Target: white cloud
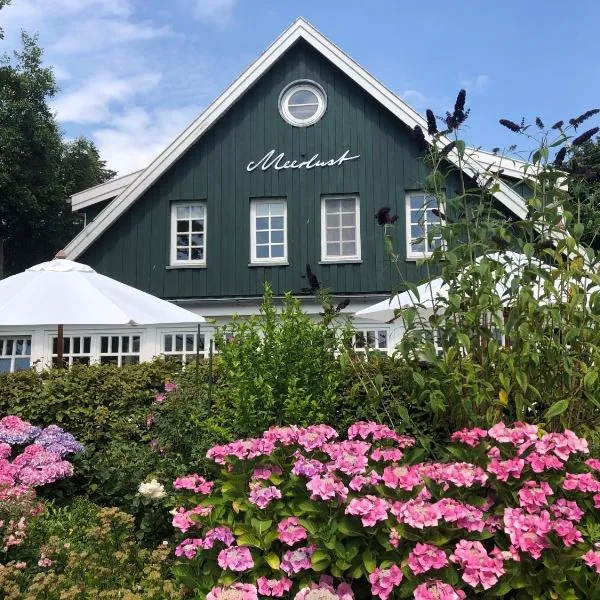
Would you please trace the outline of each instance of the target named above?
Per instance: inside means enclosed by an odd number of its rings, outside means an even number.
[[[148,23],[139,22],[139,23],[125,21],[113,18],[96,18],[91,20],[80,21],[77,27],[67,32],[50,45],[49,50],[56,53],[67,54],[74,54],[98,52],[107,47],[113,47],[118,44],[150,40],[171,35],[171,27],[156,27]]]
[[[196,4],[194,12],[197,19],[203,22],[221,27],[226,27],[232,22],[234,10],[239,0],[196,0]]]
[[[475,77],[475,79],[462,79],[460,83],[462,87],[463,87],[468,91],[476,93],[480,93],[484,91],[488,86],[491,82],[491,77],[485,74],[480,74]]]
[[[401,97],[409,104],[416,109],[425,108],[429,107],[431,103],[430,99],[425,95],[419,91],[414,89],[408,89],[401,93]]]
[[[148,72],[139,74],[126,78],[120,78],[108,73],[98,74],[85,81],[82,86],[60,95],[52,102],[52,108],[61,122],[70,122],[82,124],[101,123],[111,118],[115,104],[121,104],[129,101],[139,94],[145,94],[157,86],[161,78],[161,74]]]
[[[175,109],[146,109],[138,107],[127,111],[111,120],[109,125],[93,132],[92,137],[96,144],[102,157],[107,161],[108,166],[121,174],[125,174],[145,167],[177,137],[191,122],[198,113],[198,107],[189,106]]]

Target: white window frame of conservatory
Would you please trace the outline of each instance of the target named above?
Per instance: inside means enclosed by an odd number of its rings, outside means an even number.
[[[63,352],[63,360],[65,366],[73,366],[74,359],[83,358],[89,358],[89,364],[94,364],[94,333],[87,331],[70,331],[64,335],[64,339],[71,338],[69,352]],[[75,353],[73,351],[72,338],[82,338],[90,337],[90,352],[88,353],[83,352]],[[48,355],[49,359],[49,365],[53,365],[53,359],[57,357],[57,353],[53,352],[54,339],[58,337],[55,331],[54,333],[49,336],[49,351]]]
[[[32,361],[34,337],[33,332],[28,331],[26,332],[4,332],[0,333],[0,339],[6,341],[11,338],[13,341],[20,340],[24,340],[29,339],[30,346],[30,350],[29,354],[19,355],[15,354],[15,347],[13,343],[13,351],[11,355],[0,354],[0,359],[10,359],[10,364],[8,373],[15,373],[15,361],[19,358],[29,358],[29,366],[25,369],[18,369],[21,370],[29,370],[33,365]]]
[[[153,334],[146,327],[138,329],[121,329],[117,328],[111,329],[65,329],[64,337],[91,337],[90,355],[90,364],[93,365],[101,364],[101,360],[102,356],[112,355],[117,354],[110,352],[105,354],[101,354],[101,337],[106,336],[110,337],[115,336],[140,336],[140,349],[139,353],[128,353],[124,355],[119,354],[117,364],[122,367],[122,356],[130,356],[135,354],[139,356],[139,362],[143,362],[151,359],[155,352],[150,352],[146,345]],[[57,337],[56,330],[45,329],[44,334],[44,366],[48,368],[52,366],[52,358],[56,356],[53,352],[53,338]]]
[[[287,210],[287,199],[284,197],[277,197],[273,198],[254,198],[250,200],[250,265],[288,265],[288,233]],[[279,203],[283,204],[283,236],[284,256],[271,258],[257,258],[256,231],[256,207],[261,204],[269,204],[271,203]],[[269,247],[272,245],[269,241]]]
[[[415,191],[406,192],[405,199],[405,210],[406,232],[406,254],[407,260],[413,261],[428,257],[432,255],[433,251],[429,249],[428,228],[431,225],[438,225],[436,224],[429,224],[426,220],[424,224],[424,238],[425,250],[421,251],[414,251],[412,241],[412,220],[411,218],[414,211],[411,207],[411,199],[415,196],[424,196],[426,200],[425,206],[427,203],[427,198],[435,199],[433,196],[429,195],[424,191]],[[428,209],[425,207],[425,218]],[[440,224],[442,221],[441,216],[440,218]]]
[[[363,353],[370,352],[380,352],[384,354],[389,354],[392,349],[390,345],[392,329],[389,325],[378,325],[358,324],[354,323],[353,328],[355,332],[352,338],[352,346],[354,351]],[[373,332],[375,335],[375,341],[377,346],[373,347],[367,346],[368,332]],[[386,343],[385,347],[380,347],[378,343],[378,336],[380,332],[385,332],[386,338]],[[363,334],[365,342],[365,346],[356,348],[357,334]]]
[[[360,198],[358,194],[337,194],[322,196],[321,201],[321,263],[352,263],[361,262],[361,232],[360,209]],[[338,256],[328,256],[327,251],[327,236],[326,213],[326,204],[328,200],[348,200],[352,198],[355,202],[355,231],[356,251],[354,255]]]
[[[196,354],[197,335],[198,331],[189,327],[180,329],[162,329],[158,331],[158,342],[159,344],[158,355],[166,357],[181,357],[182,364],[195,360]],[[184,347],[183,351],[178,351],[174,350],[170,351],[165,351],[165,340],[166,336],[175,336],[178,335],[194,335],[194,351],[189,351],[185,350],[185,336],[184,339]],[[214,339],[214,329],[210,329],[202,327],[199,334],[204,337],[204,349],[199,352],[200,357],[205,358],[209,356],[210,341]]]
[[[171,222],[170,227],[171,232],[170,237],[170,267],[206,267],[207,261],[207,202],[202,200],[186,201],[178,201],[171,202],[170,217]],[[177,259],[177,208],[182,206],[197,207],[202,207],[204,212],[203,221],[204,250],[203,259],[191,259],[181,260]]]

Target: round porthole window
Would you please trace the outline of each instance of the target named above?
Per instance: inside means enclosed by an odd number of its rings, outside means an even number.
[[[294,126],[303,127],[311,125],[320,120],[325,112],[326,108],[326,95],[322,87],[314,82],[306,80],[294,82],[287,86],[282,92],[279,99],[279,110],[281,115],[285,121]]]

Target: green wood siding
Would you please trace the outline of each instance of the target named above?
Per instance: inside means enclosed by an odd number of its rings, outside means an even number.
[[[405,249],[405,191],[421,189],[426,172],[409,130],[358,86],[304,42],[299,42],[217,123],[99,239],[79,259],[105,274],[164,298],[260,296],[264,280],[269,280],[278,294],[288,291],[299,293],[306,283],[301,277],[308,262],[324,285],[335,293],[359,293],[388,292],[399,285],[400,277],[386,259],[381,231],[373,217],[378,208],[387,205],[400,215],[396,230],[399,248]],[[362,264],[319,264],[321,249],[321,196],[346,193],[360,196]],[[250,241],[249,203],[252,198],[286,197],[287,206],[289,266],[250,267]],[[207,268],[169,268],[171,203],[180,200],[204,200],[207,205]],[[296,79],[311,79],[322,85],[328,96],[327,110],[321,121],[307,128],[292,127],[279,116],[277,100],[282,89]],[[338,167],[274,171],[246,171],[247,162],[259,160],[272,148],[285,153],[287,159],[306,160],[318,152],[322,159],[337,158],[347,149],[361,158]],[[413,281],[424,275],[414,262],[402,263],[403,276]]]

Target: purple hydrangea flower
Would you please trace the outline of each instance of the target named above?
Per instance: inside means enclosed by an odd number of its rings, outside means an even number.
[[[18,444],[24,444],[36,438],[41,433],[41,428],[34,426],[27,422],[16,416],[6,416],[0,420],[0,441],[11,445]]]
[[[45,449],[61,456],[71,453],[78,453],[84,450],[83,445],[78,442],[73,435],[65,431],[60,427],[56,425],[50,425],[43,429],[37,438],[35,439],[34,444],[41,446]]]

